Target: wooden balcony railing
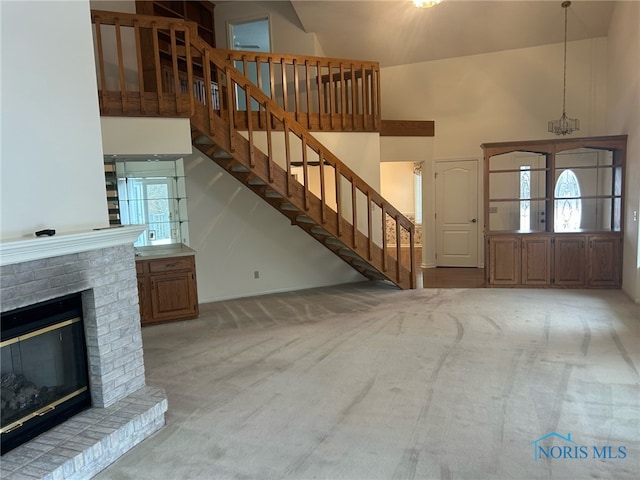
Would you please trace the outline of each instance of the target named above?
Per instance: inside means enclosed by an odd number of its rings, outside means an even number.
[[[131,108],[141,115],[155,115],[161,111],[165,115],[186,116],[182,95],[188,96],[192,87],[196,97],[203,92],[204,75],[199,58],[192,58],[192,72],[187,71],[185,40],[188,22],[180,19],[99,11],[93,10],[92,14],[95,26],[94,33],[97,52],[97,66],[99,74],[99,89],[104,90],[101,100],[105,115],[110,115],[114,106],[116,112],[122,107],[126,111]],[[380,70],[377,62],[215,49],[296,120],[312,131],[344,131],[379,132],[381,127],[380,104]],[[244,106],[237,106],[239,125],[246,125]],[[175,61],[171,53],[172,45],[183,56]],[[109,95],[105,92],[121,92],[122,95]]]
[[[369,62],[331,58],[299,56],[231,50],[219,50],[224,57],[249,78],[268,96],[287,112],[292,113],[297,121],[305,125],[308,130],[380,131],[380,90],[379,85],[380,71],[378,62]]]
[[[286,110],[288,94],[282,94],[282,106],[272,98],[277,89],[271,85],[268,94],[263,91],[264,84],[254,83],[235,67],[229,52],[212,48],[197,35],[196,24],[174,19],[97,11],[91,11],[95,27],[100,106],[103,115],[150,115],[190,117],[193,124],[217,144],[251,168],[264,168],[264,178],[268,183],[283,182],[280,186],[288,198],[299,198],[304,212],[318,224],[332,230],[345,245],[401,286],[413,288],[415,284],[414,225],[373,188],[331,152],[308,131],[309,117]],[[330,92],[335,92],[335,82],[347,82],[344,66],[337,78],[330,68],[323,72],[321,65],[318,77],[323,91],[327,84]],[[361,68],[361,74],[351,69],[349,77],[370,79],[358,84],[378,87],[377,74]],[[387,231],[389,224],[395,231],[395,246],[389,245]],[[403,260],[402,250],[408,237],[410,257]],[[369,108],[358,100],[356,106],[361,113]],[[152,76],[145,75],[144,69],[153,63]],[[380,102],[371,100],[370,108],[377,111]],[[145,50],[144,35],[151,50]],[[346,83],[340,83],[340,90],[344,91]],[[359,115],[363,124],[367,116]]]

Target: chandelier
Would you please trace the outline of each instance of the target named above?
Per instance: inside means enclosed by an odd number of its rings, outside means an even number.
[[[565,107],[566,103],[566,67],[567,45],[567,8],[571,5],[571,1],[563,1],[561,5],[565,12],[564,27],[564,40],[563,85],[563,97],[562,114],[559,120],[553,120],[548,122],[548,132],[558,135],[567,135],[579,130],[580,126],[579,120],[575,118],[570,118],[566,115],[566,111]]]
[[[440,3],[441,3],[442,0],[430,0],[432,1],[426,0],[412,0],[413,5],[418,8],[427,8],[432,7]]]

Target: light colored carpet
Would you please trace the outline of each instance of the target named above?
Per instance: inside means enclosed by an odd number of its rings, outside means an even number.
[[[204,304],[198,320],[145,327],[143,333],[148,384],[166,388],[169,404],[166,427],[101,473],[97,479],[541,479],[637,478],[640,464],[640,308],[619,291],[518,289],[466,289],[400,291],[376,282]],[[572,439],[568,442],[554,435],[538,444],[551,456],[536,459],[533,441],[553,432]]]

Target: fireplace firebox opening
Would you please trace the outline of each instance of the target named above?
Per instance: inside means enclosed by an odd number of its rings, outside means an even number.
[[[1,422],[0,431],[1,455],[61,423],[83,410],[91,406],[86,348],[82,311],[82,296],[80,292],[11,311],[3,312],[0,318]]]

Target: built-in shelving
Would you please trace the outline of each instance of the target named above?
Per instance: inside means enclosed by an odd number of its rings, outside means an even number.
[[[486,246],[487,284],[495,286],[620,286],[622,273],[622,253],[624,170],[626,150],[626,136],[608,136],[583,138],[483,144],[484,156],[484,209]]]

